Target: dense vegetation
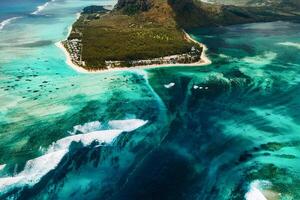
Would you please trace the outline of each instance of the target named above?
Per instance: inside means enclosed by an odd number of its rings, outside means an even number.
[[[99,6],[93,5],[91,6],[85,7],[82,12],[82,14],[89,14],[102,13],[107,12],[109,11],[102,6]]]
[[[217,0],[209,0],[212,2],[224,2],[221,4],[214,4],[204,3],[199,0],[119,0],[115,8],[112,12],[104,14],[102,9],[97,7],[90,7],[85,9],[85,14],[74,24],[72,33],[69,38],[81,38],[83,44],[82,57],[88,67],[103,67],[106,61],[126,61],[155,58],[169,55],[185,53],[191,49],[195,45],[185,39],[181,29],[189,29],[197,27],[227,25],[254,22],[281,20],[299,20],[300,12],[298,12],[300,5],[299,0],[272,0],[268,1],[256,0],[227,0],[223,1]]]
[[[176,20],[179,26],[186,28],[191,28],[207,26],[217,26],[237,24],[254,22],[258,22],[280,20],[300,20],[300,12],[297,11],[297,5],[300,6],[299,0],[292,0],[282,1],[278,2],[277,0],[268,1],[270,4],[258,4],[261,6],[254,6],[258,3],[262,1],[258,0],[239,0],[235,1],[231,0],[224,1],[218,0],[211,0],[211,2],[219,2],[226,3],[232,5],[216,4],[212,4],[204,3],[199,0],[168,0],[168,2],[174,11],[176,16]]]
[[[125,61],[145,59],[153,58],[189,52],[193,44],[186,42],[183,38],[183,34],[179,31],[161,26],[153,25],[149,25],[149,27],[134,27],[128,28],[131,26],[121,28],[109,27],[95,26],[91,25],[92,28],[85,29],[83,33],[83,59],[88,61],[87,65],[97,66],[104,65],[104,60],[117,60]],[[109,20],[106,22],[116,22],[118,21],[118,18]],[[118,22],[113,24],[119,26]]]
[[[105,66],[105,61],[127,61],[148,59],[186,53],[190,51],[193,46],[197,46],[196,44],[186,39],[181,29],[177,27],[173,17],[172,12],[166,1],[157,1],[156,4],[150,5],[153,6],[146,11],[144,11],[146,5],[142,4],[142,10],[135,14],[129,13],[128,15],[128,6],[119,6],[119,8],[108,14],[103,15],[98,18],[90,19],[90,15],[84,15],[73,25],[73,32],[69,38],[81,38],[83,46],[82,53],[82,57],[88,67],[97,68],[101,68]],[[135,6],[137,5],[130,5],[129,7]],[[82,34],[75,34],[79,32]]]

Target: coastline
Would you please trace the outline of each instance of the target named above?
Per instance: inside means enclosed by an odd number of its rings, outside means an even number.
[[[182,30],[184,33],[187,39],[195,43],[196,43],[203,48],[202,53],[201,51],[200,61],[199,61],[201,64],[201,61],[207,64],[204,65],[208,65],[212,63],[212,62],[209,58],[206,53],[208,50],[207,46],[205,44],[201,43],[194,39],[184,30]]]
[[[64,52],[66,58],[65,63],[74,70],[80,73],[89,73],[89,71],[80,66],[75,64],[76,63],[73,63],[70,55],[66,48],[63,46],[62,41],[58,41],[60,42],[55,43],[55,46],[59,48],[60,50]]]
[[[67,39],[69,35],[70,35],[72,31],[72,26],[74,25],[70,25],[68,28],[68,33],[66,39]],[[74,23],[81,17],[81,13],[79,12],[77,13],[76,14],[76,18],[74,22],[72,23]],[[61,42],[61,41],[60,40],[60,42]]]
[[[118,67],[106,69],[88,70],[78,65],[73,62],[69,53],[62,43],[64,41],[60,41],[56,43],[55,42],[56,48],[57,47],[63,51],[66,57],[65,63],[68,65],[74,70],[79,73],[101,73],[111,71],[119,71],[137,69],[148,69],[155,68],[168,67],[189,66],[195,66],[193,67],[199,66],[203,66],[211,64],[212,62],[208,57],[206,53],[207,49],[208,50],[207,46],[202,43],[199,42],[192,38],[186,31],[182,30],[185,35],[186,38],[191,41],[195,43],[196,43],[203,48],[202,52],[201,53],[200,59],[198,62],[190,63],[186,63],[166,64],[162,64],[156,65],[158,64],[149,65],[145,65],[129,67]],[[77,20],[80,16],[77,12]]]

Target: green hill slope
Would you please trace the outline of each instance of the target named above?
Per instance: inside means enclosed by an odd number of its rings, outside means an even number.
[[[187,63],[195,61],[195,58],[190,59],[192,54],[191,50],[196,48],[196,51],[201,53],[202,49],[199,45],[188,40],[182,30],[208,26],[219,26],[254,22],[258,22],[280,20],[300,20],[300,14],[299,10],[300,3],[296,0],[272,0],[264,1],[263,5],[261,0],[225,0],[226,5],[220,4],[221,0],[210,0],[215,3],[206,3],[199,0],[119,0],[113,11],[107,12],[92,6],[87,13],[83,13],[81,17],[74,25],[69,40],[78,39],[78,41],[66,43],[65,45],[74,59],[75,63],[89,69],[104,69],[111,67],[134,66],[138,64],[167,64],[162,60],[154,62],[145,61],[141,63],[137,61],[144,60],[155,59],[172,55],[187,54],[189,58],[178,59],[173,62]]]

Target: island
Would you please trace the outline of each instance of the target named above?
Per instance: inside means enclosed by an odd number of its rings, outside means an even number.
[[[287,9],[284,9],[278,6],[278,9],[269,11],[263,6],[253,6],[245,5],[241,6],[206,3],[198,0],[119,0],[115,7],[111,10],[105,8],[101,6],[90,6],[85,8],[76,22],[73,24],[72,29],[67,39],[58,44],[65,52],[67,56],[67,63],[79,72],[90,72],[102,70],[138,67],[192,65],[196,66],[211,64],[205,53],[207,47],[193,39],[189,35],[185,30],[200,27],[227,25],[263,21],[272,21],[278,19],[288,19],[289,20],[298,19],[299,14]]]
[[[61,46],[65,49],[68,56],[68,64],[80,71],[86,70],[90,71],[125,68],[132,67],[166,66],[187,65],[202,65],[211,63],[205,55],[206,47],[202,44],[191,38],[182,28],[177,25],[173,11],[167,1],[156,0],[150,1],[142,1],[137,4],[125,2],[120,0],[113,10],[108,10],[101,6],[93,6],[85,8],[78,19],[74,24],[67,40],[61,42]]]

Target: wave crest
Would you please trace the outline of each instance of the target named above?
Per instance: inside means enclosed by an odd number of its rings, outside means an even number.
[[[71,135],[79,133],[85,133],[101,130],[102,124],[101,126],[101,122],[97,121],[92,121],[94,122],[88,122],[82,125],[77,125],[73,127],[73,131],[69,131],[69,132]]]
[[[45,3],[45,4],[38,6],[37,5],[37,9],[33,12],[31,14],[33,15],[37,15],[41,13],[39,12],[41,12],[48,6],[50,2],[54,2],[56,0],[52,0],[50,1]]]
[[[267,199],[263,193],[263,190],[268,189],[272,186],[272,183],[268,181],[262,180],[255,180],[250,184],[250,188],[248,192],[246,193],[245,198],[247,200],[267,200]]]
[[[290,47],[294,47],[298,49],[300,49],[300,43],[290,42],[281,42],[283,43],[278,43],[278,45]]]
[[[0,25],[0,31],[3,30],[4,27],[9,24],[13,21],[22,17],[13,17],[8,19],[7,19],[1,22]]]
[[[50,146],[46,152],[46,154],[37,158],[27,161],[23,171],[14,176],[8,177],[4,177],[0,178],[0,197],[6,193],[7,193],[15,188],[19,188],[21,189],[26,186],[31,187],[38,183],[44,176],[57,167],[64,157],[69,151],[69,148],[73,142],[80,142],[84,146],[91,145],[94,141],[98,141],[100,145],[105,145],[112,144],[119,135],[124,132],[129,132],[137,129],[149,122],[138,119],[127,119],[125,120],[113,120],[108,122],[109,127],[113,129],[95,131],[87,133],[72,135],[61,139],[55,142]],[[94,125],[101,126],[101,122],[93,122],[91,123],[87,123],[79,128],[79,129],[83,131],[87,130],[91,127],[95,128]]]

